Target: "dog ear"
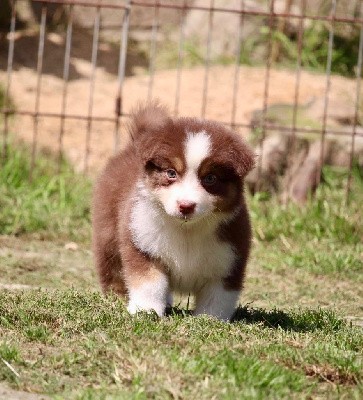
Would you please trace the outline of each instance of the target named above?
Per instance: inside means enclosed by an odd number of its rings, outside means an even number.
[[[256,161],[257,156],[250,145],[240,138],[238,146],[234,155],[234,165],[236,166],[236,170],[239,176],[243,178],[255,167]]]
[[[129,127],[129,132],[133,140],[136,140],[140,138],[145,134],[156,132],[163,130],[169,127],[173,124],[171,117],[169,115],[167,108],[163,106],[157,101],[153,101],[144,104],[140,104],[136,109],[134,109],[131,115],[131,121]]]
[[[236,133],[223,127],[218,126],[218,129],[214,129],[216,133],[215,138],[214,153],[213,157],[216,161],[228,166],[232,170],[242,179],[255,167],[256,154],[250,145]]]

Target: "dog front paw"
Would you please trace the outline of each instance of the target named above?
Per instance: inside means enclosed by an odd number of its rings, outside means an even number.
[[[148,304],[150,305],[144,304],[138,304],[135,302],[130,301],[127,307],[127,311],[132,315],[134,315],[139,312],[145,312],[150,313],[154,312],[160,317],[164,316],[166,305],[164,304]]]

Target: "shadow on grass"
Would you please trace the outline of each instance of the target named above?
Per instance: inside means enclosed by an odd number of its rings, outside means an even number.
[[[310,331],[323,330],[335,331],[341,329],[346,323],[336,315],[332,310],[314,309],[305,309],[293,310],[286,312],[278,309],[268,310],[259,308],[255,309],[247,306],[239,306],[236,311],[230,322],[244,322],[250,324],[261,324],[269,328],[277,328],[289,331],[306,332]]]
[[[175,316],[182,317],[186,317],[191,316],[193,315],[193,311],[189,309],[182,308],[178,306],[175,306],[171,307],[167,307],[165,311],[165,315],[171,317]]]
[[[287,311],[287,312],[278,309],[268,310],[260,308],[250,308],[247,306],[239,306],[231,319],[231,323],[259,324],[267,328],[282,329],[287,331],[308,332],[319,330],[334,331],[341,329],[346,323],[336,315],[333,311],[320,309],[303,309]],[[176,307],[166,309],[166,316],[173,316],[186,317],[192,315],[192,311]]]

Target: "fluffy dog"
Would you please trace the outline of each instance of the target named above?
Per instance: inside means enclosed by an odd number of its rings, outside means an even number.
[[[191,118],[171,118],[166,110],[157,103],[150,103],[137,109],[133,114],[130,129],[132,140],[126,149],[110,159],[95,185],[92,210],[93,218],[93,246],[96,264],[101,284],[105,291],[111,290],[128,298],[128,311],[132,314],[140,310],[153,310],[159,315],[163,315],[168,304],[172,306],[172,291],[195,294],[196,305],[195,314],[208,314],[227,321],[233,314],[242,288],[251,240],[251,231],[248,213],[243,193],[243,179],[253,167],[255,156],[250,147],[236,134],[219,123]]]

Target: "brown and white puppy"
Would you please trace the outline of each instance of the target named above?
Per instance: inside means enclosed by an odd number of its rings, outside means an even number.
[[[248,145],[237,135],[218,123],[190,118],[172,119],[164,109],[155,102],[138,109],[133,115],[130,131],[133,141],[125,150],[111,159],[96,183],[93,200],[93,244],[96,263],[102,287],[128,297],[128,311],[133,314],[139,310],[155,310],[157,314],[163,315],[167,304],[172,305],[172,292],[193,293],[196,298],[195,314],[208,314],[226,320],[232,316],[241,291],[251,242],[251,231],[248,213],[243,194],[243,178],[254,167],[254,154]]]

